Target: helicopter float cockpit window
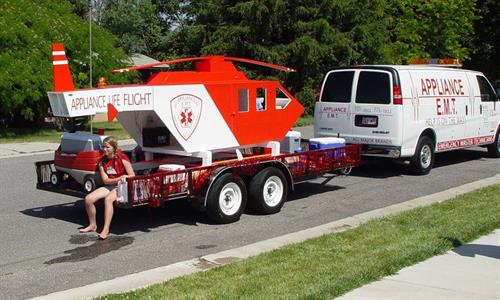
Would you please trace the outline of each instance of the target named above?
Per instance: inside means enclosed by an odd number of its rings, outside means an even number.
[[[257,88],[257,91],[256,96],[257,94],[256,101],[256,109],[257,111],[261,111],[266,110],[267,107],[266,90],[265,88]]]
[[[280,88],[276,88],[276,109],[284,109],[289,104],[291,100]]]
[[[249,90],[246,88],[242,88],[238,90],[238,111],[241,112],[248,112],[249,110]]]

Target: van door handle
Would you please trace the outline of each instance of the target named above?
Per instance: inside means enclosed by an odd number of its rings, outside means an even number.
[[[480,105],[480,114],[482,114],[482,105]]]
[[[465,106],[466,110],[466,115],[468,115],[468,106],[467,105]]]

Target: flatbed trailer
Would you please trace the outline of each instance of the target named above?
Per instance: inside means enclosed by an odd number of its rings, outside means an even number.
[[[297,184],[319,177],[327,173],[344,173],[351,168],[360,165],[361,145],[347,145],[342,147],[326,149],[310,150],[296,153],[272,155],[261,150],[248,152],[242,156],[227,155],[208,166],[202,166],[200,162],[190,162],[174,157],[166,157],[151,161],[143,161],[133,164],[138,175],[128,178],[125,184],[119,188],[119,196],[114,205],[121,208],[130,208],[146,205],[153,207],[160,207],[167,201],[178,199],[188,199],[196,205],[206,210],[209,217],[219,223],[230,223],[238,220],[248,204],[254,211],[264,214],[278,213],[288,197],[288,193]],[[50,177],[55,171],[54,160],[35,162],[37,175],[37,189],[81,197],[85,196],[82,186],[70,178],[56,186],[51,183]],[[163,172],[159,167],[163,164],[175,164],[182,165],[184,169]]]

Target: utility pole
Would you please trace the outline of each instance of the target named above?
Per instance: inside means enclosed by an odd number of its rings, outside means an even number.
[[[89,62],[90,60],[89,67],[89,71],[90,75],[89,76],[90,88],[92,88],[92,0],[89,0]],[[92,123],[93,118],[94,117],[90,116],[90,133],[92,133],[93,132]]]

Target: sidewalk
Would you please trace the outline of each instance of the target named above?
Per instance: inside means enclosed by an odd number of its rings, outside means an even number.
[[[37,142],[30,142],[28,143],[14,143],[0,144],[0,159],[34,155],[39,154],[48,154],[53,153],[59,147],[59,143]],[[121,140],[118,143],[121,148],[123,146],[134,145],[135,141],[131,139]]]
[[[381,280],[354,290],[337,299],[341,300],[410,299],[420,299],[424,300],[441,299],[465,300],[480,299],[500,299],[500,228],[493,232],[470,243],[453,249],[442,255],[434,257],[413,266],[400,270],[397,275],[385,277]]]

